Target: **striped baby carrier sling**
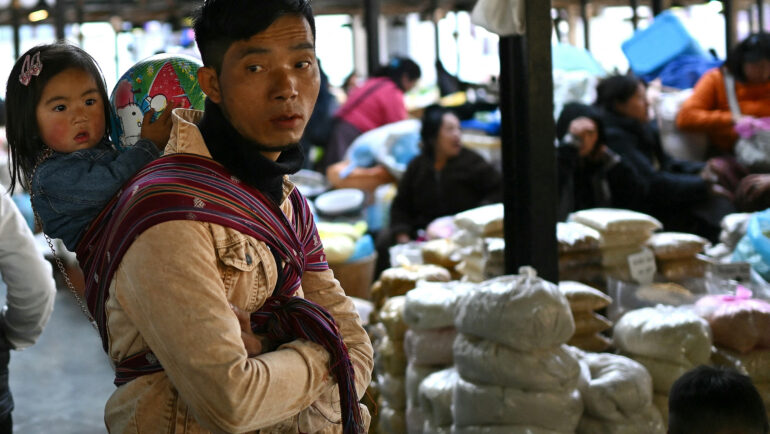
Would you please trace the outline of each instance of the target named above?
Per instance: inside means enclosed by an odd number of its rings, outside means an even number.
[[[251,314],[251,329],[279,344],[301,338],[323,345],[331,355],[331,370],[339,384],[343,433],[358,433],[363,429],[355,387],[353,367],[335,320],[323,307],[296,295],[304,271],[322,271],[328,268],[322,244],[306,201],[296,187],[289,196],[293,210],[290,220],[277,205],[258,190],[241,182],[227,172],[223,166],[210,158],[192,154],[174,154],[160,158],[146,166],[130,180],[88,228],[77,247],[77,256],[86,279],[85,301],[100,333],[104,350],[108,351],[106,304],[111,280],[123,256],[133,242],[144,230],[166,221],[181,220],[208,222],[231,228],[267,244],[282,259],[281,279],[273,293],[259,310]],[[119,386],[140,376],[162,371],[163,367],[151,351],[147,350],[127,357],[116,365],[115,384]]]

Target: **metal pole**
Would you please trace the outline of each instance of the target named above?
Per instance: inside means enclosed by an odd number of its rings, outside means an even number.
[[[758,29],[759,33],[764,33],[764,4],[763,0],[756,0],[757,9],[758,23]]]
[[[638,6],[638,0],[629,0],[629,3],[632,9],[632,16],[631,18],[634,31],[636,31],[638,26],[638,16],[637,12]]]
[[[367,50],[367,63],[368,75],[371,75],[380,68],[379,32],[380,0],[364,0],[364,22],[367,38],[366,44]]]
[[[725,20],[725,25],[726,45],[728,54],[732,48],[734,44],[735,38],[735,24],[734,20],[735,14],[733,0],[722,0],[723,6],[723,12]]]
[[[14,59],[18,59],[21,55],[20,50],[20,17],[19,6],[18,2],[14,0],[11,6],[11,20],[13,37]]]
[[[65,19],[64,15],[65,11],[65,0],[57,0],[54,9],[55,31],[56,39],[62,42],[65,38]]]
[[[551,53],[550,1],[526,0],[525,10],[527,36],[509,36],[500,38],[500,92],[502,123],[502,158],[504,185],[503,190],[505,243],[505,267],[508,274],[516,273],[521,265],[531,265],[537,269],[540,276],[554,282],[558,281],[558,264],[556,239],[557,201],[553,108],[553,87]]]
[[[590,27],[590,18],[588,15],[588,9],[587,11],[588,4],[588,0],[580,0],[580,13],[583,24],[584,32],[584,46],[587,51],[590,51],[589,33]]]
[[[657,16],[658,15],[662,12],[663,8],[662,4],[662,0],[652,0],[651,3],[651,7],[653,15],[653,16]]]

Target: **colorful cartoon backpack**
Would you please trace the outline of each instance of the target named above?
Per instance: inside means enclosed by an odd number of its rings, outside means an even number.
[[[113,110],[113,116],[111,120],[112,139],[119,149],[134,145],[139,139],[144,114],[151,108],[155,109],[157,117],[164,108],[173,103],[176,107],[183,108],[203,109],[205,96],[201,89],[197,80],[197,69],[202,66],[198,60],[190,56],[179,54],[158,54],[138,62],[123,74],[113,90],[110,99]]]

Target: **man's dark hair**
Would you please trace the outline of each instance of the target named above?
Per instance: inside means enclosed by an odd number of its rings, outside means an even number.
[[[194,15],[194,29],[196,42],[201,55],[204,66],[212,67],[220,74],[225,52],[234,42],[247,39],[265,30],[279,18],[285,15],[298,15],[304,17],[309,23],[314,39],[316,34],[314,17],[309,0],[206,0]]]
[[[745,434],[768,434],[768,423],[766,410],[760,395],[750,378],[733,370],[723,369],[706,366],[699,366],[680,377],[672,386],[669,397],[669,434],[715,434],[731,429],[723,432],[739,432]]]
[[[750,35],[730,50],[724,65],[733,76],[740,81],[745,81],[744,63],[748,63],[763,60],[770,60],[770,34],[762,33]]]
[[[616,112],[615,108],[617,104],[621,104],[626,102],[637,92],[639,83],[646,85],[644,81],[638,77],[631,75],[612,75],[600,81],[597,87],[597,95],[595,105],[600,107],[609,112]]]

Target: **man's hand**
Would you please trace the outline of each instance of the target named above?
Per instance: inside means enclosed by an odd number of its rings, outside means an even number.
[[[158,119],[151,121],[152,117],[156,111],[153,109],[148,110],[144,115],[140,135],[143,138],[151,141],[162,151],[165,147],[169,139],[172,126],[171,113],[175,106],[168,105]]]
[[[241,337],[249,357],[254,357],[271,350],[271,346],[266,338],[253,333],[250,322],[250,315],[231,304],[230,306],[238,319],[241,330]]]

